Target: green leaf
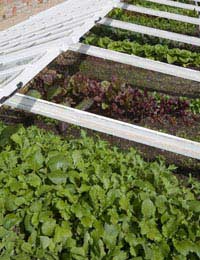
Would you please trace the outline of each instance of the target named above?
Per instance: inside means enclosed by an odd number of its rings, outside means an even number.
[[[48,88],[47,97],[48,100],[51,100],[61,94],[63,90],[61,87],[56,86],[52,86]]]
[[[194,200],[190,201],[187,202],[187,203],[189,206],[190,211],[192,211],[196,213],[200,213],[200,201]]]
[[[0,134],[0,146],[4,146],[8,145],[10,141],[10,137],[20,129],[21,125],[17,125],[13,126],[8,126],[4,129],[3,130]]]
[[[11,212],[17,209],[18,207],[18,205],[14,203],[15,200],[15,196],[11,195],[10,196],[9,195],[5,201],[5,206],[6,210]]]
[[[141,229],[141,233],[142,235],[146,235],[148,239],[160,242],[162,240],[162,236],[159,230],[158,229],[156,224],[154,220],[153,219],[149,220],[143,219],[145,220],[142,220],[139,224],[139,225]]]
[[[176,218],[177,217],[171,216],[170,219],[168,219],[166,223],[162,226],[162,231],[163,235],[167,238],[169,238],[173,237],[173,236],[176,232],[178,228],[178,224]]]
[[[72,234],[71,229],[69,225],[69,223],[66,223],[66,222],[61,225],[63,226],[56,226],[55,230],[55,234],[53,240],[55,243],[59,243],[62,242],[63,244],[68,240],[66,239],[71,238]]]
[[[20,216],[19,218],[16,214],[12,213],[7,215],[6,215],[3,222],[3,226],[4,228],[9,230],[11,228],[19,224],[21,221]]]
[[[79,259],[85,259],[86,255],[85,251],[83,247],[73,247],[71,250],[71,252],[74,258],[78,260]],[[83,256],[79,258],[78,258],[75,256]],[[85,258],[82,258],[83,257]]]
[[[167,210],[166,201],[167,203],[167,199],[164,195],[160,195],[156,197],[155,204],[157,208],[157,211],[161,214],[162,214]]]
[[[103,110],[106,110],[109,106],[109,105],[105,103],[101,103],[103,104],[101,105]]]
[[[37,90],[33,89],[30,89],[27,93],[27,95],[38,99],[42,98],[42,97],[41,93]]]
[[[55,171],[57,172],[53,172],[48,174],[48,178],[53,182],[51,183],[58,184],[65,184],[67,179],[67,174],[66,174],[61,171]]]
[[[23,249],[21,250],[27,253],[30,253],[31,255],[32,251],[32,247],[31,244],[27,243],[28,242],[23,242],[21,248]]]
[[[41,180],[39,176],[35,174],[30,174],[28,175],[26,180],[29,185],[33,187],[39,187],[41,184]]]
[[[119,233],[119,227],[117,225],[113,225],[105,224],[104,229],[103,239],[105,243],[108,247],[109,249],[113,248],[116,243],[116,240]]]
[[[32,170],[36,171],[40,169],[43,166],[44,158],[40,150],[41,149],[35,149],[35,151],[33,151],[32,155],[28,156],[27,161],[29,164]]]
[[[50,169],[52,171],[63,170],[61,169],[66,170],[68,166],[68,163],[66,157],[61,153],[56,154],[58,155],[53,156],[48,160],[47,165]]]
[[[167,62],[170,64],[172,64],[176,62],[177,60],[177,56],[170,56],[168,53],[167,56]]]
[[[155,215],[156,208],[155,207],[153,203],[150,199],[145,199],[142,203],[142,207],[141,209],[142,213],[145,218],[149,218]]]
[[[54,232],[56,225],[56,220],[52,219],[47,220],[49,221],[44,222],[41,229],[43,234],[43,235],[48,236],[52,236]]]
[[[45,236],[40,236],[40,242],[43,249],[49,248],[47,247],[49,246],[51,241],[49,237]]]
[[[180,241],[174,240],[173,243],[177,251],[183,255],[184,256],[190,255],[189,254],[190,252],[194,252],[195,253],[200,257],[200,243],[195,243],[189,240],[184,240]]]
[[[124,210],[128,211],[130,208],[130,206],[128,198],[124,196],[123,195],[119,202],[121,208]]]

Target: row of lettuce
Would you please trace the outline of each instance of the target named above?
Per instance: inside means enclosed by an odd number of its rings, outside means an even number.
[[[112,81],[103,80],[104,81],[91,78],[81,72],[77,72],[71,76],[66,76],[57,70],[49,69],[44,73],[40,73],[36,79],[31,84],[27,94],[33,97],[55,102],[69,106],[87,110],[93,107],[94,110],[98,108],[101,112],[113,117],[118,118],[121,116],[125,116],[132,120],[141,120],[147,117],[160,117],[168,115],[172,117],[182,118],[187,117],[189,118],[193,115],[200,115],[200,98],[195,98],[177,97],[168,95],[153,91],[142,90],[133,85],[127,83],[114,77]]]
[[[188,46],[178,48],[176,47],[181,46],[181,44],[174,43],[170,43],[170,41],[157,39],[154,37],[144,36],[138,33],[131,33],[120,29],[116,29],[100,26],[102,27],[95,27],[88,36],[84,39],[84,43],[112,50],[135,55],[153,60],[155,60],[171,64],[180,65],[178,66],[193,68],[198,70],[200,66],[200,54],[197,50],[189,50],[190,47]],[[173,48],[173,45],[177,46]],[[194,47],[191,45],[191,49]]]
[[[141,157],[134,149],[122,152],[103,141],[90,139],[83,131],[81,139],[64,139],[49,132],[46,132],[35,127],[24,128],[20,126],[7,126],[0,124],[0,239],[1,243],[0,258],[4,260],[31,260],[35,259],[56,260],[106,259],[121,260],[132,259],[143,260],[171,259],[175,260],[200,259],[199,229],[200,223],[199,217],[200,209],[200,184],[190,177],[184,184],[172,174],[175,170],[174,166],[166,166],[162,161],[146,162]]]
[[[127,22],[143,25],[159,29],[183,34],[193,36],[198,36],[199,34],[198,25],[193,24],[176,20],[159,17],[135,12],[128,11],[124,9],[121,9],[117,8],[110,12],[109,16],[112,18],[121,20]],[[163,4],[163,8],[166,8],[165,4],[164,6]]]
[[[199,47],[168,40],[142,34],[114,28],[106,26],[95,26],[87,36],[83,39],[84,43],[96,46],[139,56],[155,60],[190,68],[197,69],[198,71],[200,64],[200,58]],[[113,19],[147,26],[180,33],[196,36],[199,34],[199,30],[195,24],[189,24],[173,20],[164,19],[159,17],[150,17],[150,16],[137,13],[128,12],[121,9],[114,9],[108,16]]]
[[[163,3],[156,3],[146,0],[125,0],[124,2],[138,6],[141,6],[147,8],[153,9],[161,11],[165,11],[169,12],[183,15],[193,17],[198,17],[198,13],[195,9],[195,5],[194,8],[194,10],[185,9],[177,7],[170,6],[166,4],[166,5],[161,4]]]
[[[178,43],[178,42],[153,37],[119,29],[115,29],[103,26],[99,26],[92,29],[91,33],[84,39],[84,43],[93,45],[109,49],[139,56],[185,67],[190,67],[198,69],[200,64],[200,59],[199,48],[190,45]],[[197,25],[174,20],[151,16],[144,14],[131,12],[121,9],[115,9],[107,16],[111,18],[122,21],[146,26],[188,35],[195,36],[199,36],[199,29]],[[167,5],[162,5],[148,1],[138,0],[127,0],[126,2],[133,4],[150,8],[156,8],[160,10],[169,11],[170,8],[179,12],[182,11],[182,15],[185,12],[192,12],[198,16],[197,11],[191,11],[174,7],[173,8]]]

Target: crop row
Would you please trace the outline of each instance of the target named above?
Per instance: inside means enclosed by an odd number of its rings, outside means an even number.
[[[193,45],[167,39],[139,33],[131,31],[121,29],[108,26],[100,25],[102,26],[96,26],[92,28],[91,32],[96,35],[100,37],[108,37],[113,40],[116,41],[120,41],[127,40],[131,42],[136,40],[139,43],[143,45],[146,44],[154,45],[158,44],[165,45],[172,49],[172,48],[176,48],[188,50],[194,52],[200,52],[200,47],[198,46]]]
[[[154,44],[153,41],[146,42],[145,39],[149,37],[144,37],[139,34],[131,34],[132,38],[127,38],[127,34],[120,30],[116,31],[114,29],[112,34],[107,33],[107,36],[102,36],[107,31],[103,28],[103,33],[98,33],[102,30],[99,28],[95,33],[95,29],[84,39],[84,43],[97,46],[99,47],[117,51],[135,55],[172,64],[181,65],[179,66],[188,67],[199,68],[200,64],[200,53],[193,51],[189,51],[189,50],[170,47],[166,44]],[[117,40],[117,34],[119,34],[120,40]],[[165,43],[165,41],[162,42]]]
[[[196,25],[178,21],[153,16],[137,13],[135,13],[127,11],[117,8],[110,12],[109,17],[115,19],[123,21],[137,24],[151,27],[159,29],[183,34],[193,36],[198,36],[199,34],[198,28]]]
[[[174,1],[188,4],[195,4],[195,0],[172,0]]]
[[[150,2],[147,0],[126,0],[127,3],[140,6],[157,10],[162,11],[170,12],[183,15],[194,17],[198,17],[198,12],[195,10],[190,10],[174,7],[157,3]]]
[[[190,122],[195,121],[195,115],[200,114],[200,103],[199,99],[194,99],[190,100],[182,97],[171,97],[166,95],[139,89],[138,88],[114,78],[112,82],[106,81],[102,81],[91,79],[84,75],[77,72],[75,75],[66,77],[53,70],[49,70],[40,74],[31,85],[28,94],[37,98],[41,98],[81,109],[99,113],[113,118],[125,120],[131,122],[139,122],[146,118],[150,118],[161,121],[167,118],[168,120],[173,119],[174,123],[177,120],[181,121],[187,125]]]

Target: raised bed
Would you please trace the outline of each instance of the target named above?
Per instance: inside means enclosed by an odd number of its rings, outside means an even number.
[[[122,260],[139,256],[145,259],[152,259],[170,257],[198,259],[199,255],[198,229],[199,225],[199,183],[192,178],[182,181],[171,174],[175,171],[174,166],[166,167],[162,161],[156,161],[151,163],[144,161],[140,155],[133,149],[129,151],[120,151],[99,140],[95,141],[82,133],[82,139],[63,138],[51,133],[43,131],[35,127],[30,127],[26,129],[22,127],[8,127],[0,124],[0,155],[5,159],[0,163],[1,177],[1,222],[0,233],[2,241],[0,254],[2,259],[11,259],[30,260],[35,258],[52,260],[71,259],[95,259],[108,258]],[[183,247],[187,241],[187,250]],[[181,239],[184,232],[184,240]]]
[[[117,19],[123,21],[151,27],[159,29],[183,34],[193,36],[199,36],[199,26],[197,25],[181,21],[177,21],[172,19],[171,20],[166,18],[158,17],[148,14],[144,14],[121,9],[117,8],[119,9],[114,9],[109,15],[110,18]]]
[[[162,11],[170,12],[183,15],[194,17],[198,17],[198,12],[195,10],[189,10],[177,7],[167,5],[167,2],[165,5],[160,3],[156,3],[146,0],[126,0],[123,2],[130,4],[136,5],[148,8],[157,10]]]
[[[72,52],[67,52],[50,65],[48,69],[43,72],[32,82],[27,86],[28,94],[35,97],[45,99],[57,103],[105,116],[146,127],[197,141],[199,141],[198,137],[200,132],[199,117],[200,107],[198,99],[188,99],[184,100],[178,97],[178,93],[172,92],[172,96],[166,96],[164,91],[159,91],[155,94],[155,88],[150,89],[146,93],[147,87],[135,84],[136,80],[132,79],[132,83],[128,80],[130,75],[139,74],[133,67],[111,62],[104,60],[76,54]],[[168,162],[177,164],[194,170],[198,168],[198,163],[191,160],[187,160],[183,157],[178,157],[168,153],[163,153],[163,151],[154,149],[149,153],[149,147],[141,145],[137,145],[147,159],[151,159],[157,155],[162,154],[167,158]],[[119,104],[129,101],[129,108]],[[123,149],[123,141],[119,144]],[[66,129],[64,125],[60,127]],[[128,146],[132,146],[131,141]],[[112,68],[112,73],[109,69]]]

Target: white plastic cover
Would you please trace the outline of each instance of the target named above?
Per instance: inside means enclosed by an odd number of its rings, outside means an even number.
[[[63,51],[67,50],[68,46],[79,41],[80,37],[90,29],[100,17],[104,17],[114,6],[114,1],[110,0],[66,0],[66,1],[35,16],[31,17],[27,20],[8,29],[0,32],[0,100],[5,97],[7,97],[12,93],[20,86],[24,85],[29,81]]]

